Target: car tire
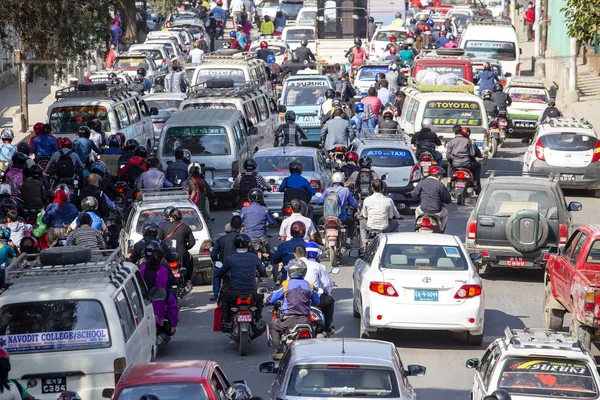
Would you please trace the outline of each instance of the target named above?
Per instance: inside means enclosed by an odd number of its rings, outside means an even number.
[[[467,343],[470,345],[476,346],[480,346],[483,342],[484,335],[483,331],[481,334],[472,334],[471,332],[467,332]]]
[[[506,222],[505,231],[506,237],[510,244],[518,251],[525,253],[532,252],[539,248],[546,242],[548,235],[548,223],[546,219],[542,214],[529,210],[519,210],[511,215]],[[537,229],[537,240],[531,244],[523,243],[516,238],[513,234],[513,227],[522,220],[527,218],[528,219],[537,219],[536,223],[539,225]]]
[[[592,332],[592,328],[589,327],[581,323],[574,317],[572,317],[570,327],[569,333],[574,337],[578,339],[583,345],[585,347],[590,350],[591,346]]]
[[[360,338],[362,339],[366,339],[373,338],[373,333],[370,333],[364,329],[364,324],[363,317],[361,314],[360,319]]]
[[[551,286],[548,282],[545,287],[544,298],[544,307],[543,324],[543,328],[549,330],[554,330],[558,331],[562,329],[564,320],[565,311],[552,308],[549,305],[551,293]]]
[[[39,253],[39,260],[41,264],[46,266],[65,265],[71,265],[85,263],[90,261],[92,257],[91,249],[80,246],[69,246],[65,247],[55,247],[44,250]]]
[[[361,317],[360,312],[359,313],[357,306],[356,301],[353,297],[353,317],[355,318],[359,318]]]
[[[600,189],[596,189],[592,192],[594,192],[594,197],[596,198],[600,198]]]
[[[490,154],[493,159],[496,155],[498,150],[498,139],[494,138],[492,138],[491,141],[490,150]]]

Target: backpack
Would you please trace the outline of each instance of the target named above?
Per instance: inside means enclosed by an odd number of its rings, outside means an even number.
[[[371,185],[373,180],[373,173],[370,171],[364,171],[360,170],[358,174],[357,180],[355,185],[363,198],[371,195],[372,193]]]
[[[75,174],[75,166],[73,161],[70,156],[73,152],[71,149],[68,153],[60,152],[61,154],[56,163],[55,168],[56,174],[58,178],[72,178]]]
[[[18,168],[11,168],[6,175],[6,184],[10,185],[11,191],[12,196],[18,196],[20,192],[20,187],[23,182],[23,170]]]
[[[130,187],[134,187],[133,186],[138,177],[144,172],[145,172],[143,168],[140,164],[134,164],[130,165],[127,171],[127,180]]]
[[[258,187],[257,179],[256,176],[257,172],[252,172],[252,174],[248,174],[244,173],[241,179],[239,186],[239,195],[240,199],[244,200],[248,198],[248,193],[253,189]]]
[[[341,186],[333,187],[329,188],[328,192],[324,200],[323,207],[323,217],[339,217],[341,213],[342,209],[341,203],[338,194],[342,190],[343,186],[339,185]]]

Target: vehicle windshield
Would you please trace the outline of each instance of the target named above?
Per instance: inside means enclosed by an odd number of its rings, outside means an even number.
[[[536,88],[514,87],[509,87],[507,91],[513,103],[514,102],[520,102],[538,104],[546,104],[548,100],[546,90],[543,88]]]
[[[410,151],[401,149],[379,148],[370,148],[362,151],[361,156],[369,156],[372,160],[372,165],[376,167],[405,167],[415,165],[410,152]]]
[[[379,30],[375,36],[375,41],[384,41],[389,42],[390,35],[391,36],[395,36],[397,40],[397,42],[399,42],[407,38],[407,31],[393,30]]]
[[[502,61],[512,61],[516,60],[516,55],[515,44],[511,42],[469,40],[467,40],[464,47],[467,57],[474,58],[481,58],[496,59]]]
[[[235,104],[231,103],[217,102],[204,102],[200,103],[188,103],[183,106],[183,109],[228,109],[233,110],[237,109]]]
[[[358,77],[357,79],[363,81],[375,81],[378,74],[381,73],[388,73],[389,69],[386,65],[385,67],[363,67],[359,70]]]
[[[279,3],[278,1],[262,1],[258,7],[259,8],[267,8],[278,7]]]
[[[157,49],[150,49],[146,48],[142,49],[138,48],[137,49],[133,49],[131,50],[135,50],[136,53],[141,53],[145,55],[149,58],[153,60],[157,60],[161,61],[161,64],[164,58],[161,51]]]
[[[461,125],[476,126],[482,126],[483,121],[482,117],[482,113],[478,103],[470,101],[456,101],[451,100],[447,101],[428,101],[425,109],[423,118],[431,118],[434,125],[449,126],[453,126],[457,124]]]
[[[505,361],[497,388],[506,390],[511,394],[527,396],[541,396],[545,398],[559,398],[563,399],[596,398],[599,393],[591,371],[593,367],[584,362],[564,358],[556,359],[545,357],[528,358],[524,357],[511,357]]]
[[[476,83],[479,81],[479,77],[480,73],[484,70],[484,64],[473,64],[472,71],[473,69],[473,75],[474,83]],[[502,80],[502,74],[501,65],[499,65],[491,64],[491,67],[492,71],[496,73],[500,80],[501,78]]]
[[[468,265],[459,247],[455,246],[427,245],[415,244],[387,244],[384,249],[381,260],[381,268],[412,270],[426,270],[457,271],[466,270]]]
[[[115,70],[137,71],[137,69],[141,67],[147,70],[150,69],[146,58],[136,57],[124,57],[122,58],[117,58],[114,62],[112,68]]]
[[[58,135],[71,134],[75,134],[81,126],[85,125],[94,119],[99,119],[102,123],[102,130],[105,132],[110,132],[111,130],[107,112],[105,107],[99,106],[65,106],[52,109],[50,117],[50,123],[53,133]]]
[[[458,13],[452,15],[453,20],[458,27],[463,27],[467,25],[472,18],[470,14],[466,13],[462,14]]]
[[[270,44],[269,43],[268,50],[272,51],[274,56],[278,56],[283,55],[286,51],[286,47],[282,46],[274,45]],[[255,51],[259,49],[259,44],[252,45],[251,50],[251,51]]]
[[[285,36],[284,41],[288,42],[291,41],[300,41],[305,39],[309,41],[314,41],[314,30],[310,29],[291,29],[286,31],[286,35]]]
[[[172,156],[177,148],[183,148],[187,149],[194,155],[227,155],[231,154],[230,146],[226,129],[219,126],[194,126],[192,127],[170,127],[167,132],[164,140],[163,155]]]
[[[304,6],[302,1],[298,2],[294,2],[292,3],[288,2],[284,2],[280,3],[279,7],[279,11],[282,11],[286,19],[295,19],[297,16],[301,8]]]
[[[578,134],[571,132],[562,132],[560,133],[541,136],[540,139],[541,143],[545,148],[556,151],[590,151],[597,147],[597,141],[596,137],[582,134]]]
[[[295,366],[292,371],[287,391],[287,396],[321,397],[337,397],[341,398],[348,397],[375,398],[400,398],[398,386],[398,379],[392,369],[371,367],[362,365],[354,365],[337,364],[333,365],[319,365]]]
[[[124,388],[119,392],[115,398],[115,400],[138,400],[150,394],[154,395],[161,400],[177,400],[181,399],[192,400],[210,400],[204,387],[201,383],[193,383],[161,383],[153,385],[142,385]]]
[[[303,14],[299,14],[298,18],[298,22],[313,22],[316,20],[316,16],[317,12],[315,11],[305,11],[301,13]]]
[[[432,71],[436,72],[440,74],[454,74],[460,78],[464,78],[464,66],[437,65],[423,65],[422,69],[428,71]]]
[[[179,110],[180,105],[182,101],[181,99],[156,100],[151,100],[147,99],[146,102],[149,108],[156,107],[160,111],[166,111],[175,112]]]
[[[289,164],[293,161],[298,161],[302,164],[303,172],[311,172],[315,171],[315,159],[310,156],[293,156],[283,155],[261,156],[263,155],[254,157],[257,163],[257,171],[263,173],[283,172],[284,173],[288,173]]]
[[[11,354],[18,353],[46,352],[68,350],[85,350],[103,348],[107,348],[111,346],[110,334],[105,313],[100,302],[93,300],[58,300],[52,301],[17,303],[4,305],[0,310],[0,345]]]
[[[323,98],[326,90],[330,88],[326,80],[294,80],[292,81],[288,80],[285,85],[285,94],[282,105],[291,106],[315,106],[319,104],[318,101]]]
[[[229,68],[215,68],[212,64],[210,67],[206,67],[199,70],[198,73],[195,84],[201,84],[206,82],[210,80],[221,79],[231,79],[234,81],[234,85],[238,86],[244,84],[246,80],[243,69]]]
[[[141,212],[138,219],[136,227],[136,233],[141,234],[144,226],[149,223],[155,223],[160,226],[165,222],[164,215],[164,207],[159,209],[146,209]],[[183,217],[182,222],[188,225],[194,231],[200,231],[203,229],[203,225],[197,212],[193,208],[187,207],[181,207],[177,207],[182,213]]]
[[[537,211],[545,216],[550,206],[550,199],[546,191],[541,190],[507,189],[494,188],[481,205],[481,209],[485,215],[492,216],[500,216],[507,217],[520,210],[530,210]]]

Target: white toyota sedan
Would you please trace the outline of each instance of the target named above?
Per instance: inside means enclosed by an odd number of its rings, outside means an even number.
[[[361,337],[372,337],[378,330],[391,329],[444,330],[467,333],[467,343],[478,346],[483,342],[485,308],[482,281],[467,251],[457,236],[440,234],[428,235],[417,233],[392,233],[379,235],[371,241],[362,257],[355,262],[353,278],[353,313],[356,318],[360,318],[360,327]],[[349,255],[358,255],[355,249]]]

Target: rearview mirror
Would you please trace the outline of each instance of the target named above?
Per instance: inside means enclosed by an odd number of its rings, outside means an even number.
[[[507,72],[503,75],[508,78],[512,77],[512,73],[508,72]]]
[[[104,398],[108,398],[108,399],[112,398],[113,392],[114,394],[114,389],[108,388],[104,388],[102,392],[102,397]]]
[[[581,211],[582,209],[582,203],[573,201],[568,204],[568,211]]]
[[[279,370],[276,366],[274,361],[269,361],[259,364],[259,371],[262,373],[275,373]]]
[[[324,292],[325,291],[321,288],[319,288],[316,290],[317,294],[322,295]]]
[[[320,198],[322,197],[322,193],[317,192],[315,195],[315,197]]]
[[[33,378],[28,380],[26,385],[27,387],[27,389],[36,387],[38,384],[38,383],[37,379]],[[111,394],[112,396],[112,393]]]
[[[285,113],[287,111],[287,107],[284,105],[279,105],[278,107],[278,111],[281,113]]]
[[[407,368],[407,375],[412,376],[421,376],[425,375],[426,371],[426,369],[424,366],[416,364],[409,364]]]
[[[470,369],[477,369],[479,366],[479,359],[475,358],[471,358],[466,361],[466,367]]]
[[[214,264],[215,268],[221,268],[223,267],[223,263],[220,261],[216,261]]]
[[[187,272],[187,269],[185,267],[181,267],[179,273],[180,271],[180,274],[185,276]]]
[[[159,111],[158,108],[155,107],[151,107],[150,110],[150,115],[154,115],[152,116],[158,115]]]
[[[340,272],[340,268],[336,267],[334,267],[331,271],[330,273],[333,274],[338,274]]]
[[[386,173],[382,175],[380,179],[383,181],[384,181],[388,178],[388,174]]]
[[[259,287],[256,292],[258,293],[256,294],[264,294],[268,293],[268,289],[264,287]]]
[[[522,143],[526,144],[530,144],[532,140],[531,138],[526,137],[522,139],[521,142]]]
[[[279,218],[280,214],[279,216],[279,213],[273,213],[273,217],[276,219]]]
[[[258,133],[258,128],[255,126],[250,126],[248,130],[248,134],[251,136],[257,135]]]
[[[167,296],[167,292],[165,288],[157,286],[155,286],[155,287],[151,289],[149,293],[151,298],[153,301],[157,301],[164,300]]]
[[[360,250],[358,249],[351,249],[348,254],[349,257],[354,258],[360,258],[361,256]]]
[[[484,257],[480,254],[482,253],[470,253],[469,256],[471,260],[474,264],[479,264],[482,262],[483,258]]]

